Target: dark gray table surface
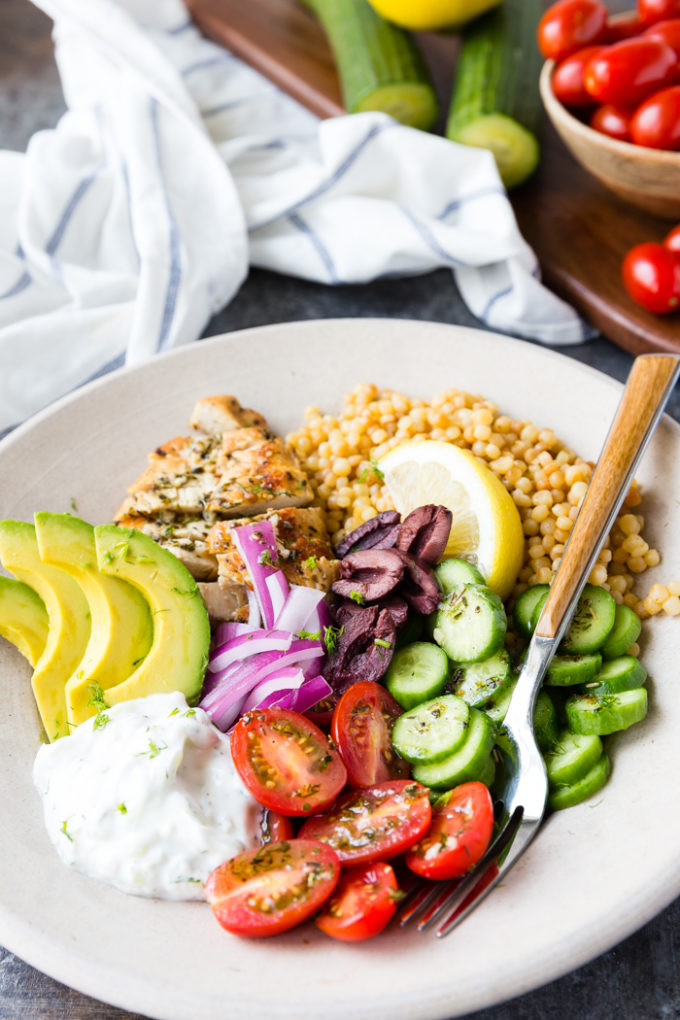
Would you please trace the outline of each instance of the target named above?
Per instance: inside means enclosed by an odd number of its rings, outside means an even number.
[[[666,911],[611,951],[578,970],[518,999],[474,1014],[475,1020],[611,1020],[673,1020],[680,1017],[680,899]],[[365,286],[333,288],[254,270],[232,303],[209,323],[205,336],[268,323],[316,318],[373,316],[398,317],[481,326],[462,304],[447,270],[408,280],[385,281]],[[23,151],[33,131],[54,126],[64,108],[58,75],[53,61],[49,20],[27,0],[0,0],[0,147]],[[142,1020],[61,985],[0,947],[0,1020]],[[632,357],[601,337],[587,344],[562,349],[564,353],[623,381],[627,375]],[[680,394],[676,392],[669,408],[674,417],[680,420]]]

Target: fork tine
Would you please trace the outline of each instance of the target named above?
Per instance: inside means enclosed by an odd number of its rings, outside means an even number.
[[[496,864],[499,857],[508,846],[512,844],[521,824],[522,808],[518,806],[478,863],[468,875],[452,889],[447,890],[446,894],[439,897],[436,907],[419,923],[418,930],[422,931],[439,919],[448,911],[457,909],[471,894],[475,892],[491,867]]]
[[[439,905],[451,895],[460,884],[459,879],[443,882],[437,882],[433,884],[429,884],[418,892],[414,902],[410,904],[401,912],[399,921],[401,928],[421,914],[425,914],[425,919],[429,919],[433,910],[437,909]]]
[[[470,894],[450,899],[454,904],[453,911],[435,933],[437,938],[443,938],[461,923],[486,897],[493,890],[522,855],[538,831],[539,823],[531,822],[524,826],[520,824],[510,845],[509,852],[492,875],[490,867]]]

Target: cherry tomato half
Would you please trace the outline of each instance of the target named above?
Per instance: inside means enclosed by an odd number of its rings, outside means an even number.
[[[396,909],[399,892],[393,869],[387,862],[378,862],[357,865],[343,870],[338,885],[314,922],[325,934],[342,941],[352,942],[365,940],[381,932],[391,919]]]
[[[554,95],[564,105],[568,107],[592,106],[594,98],[585,90],[584,79],[585,67],[590,60],[602,50],[602,46],[590,46],[579,50],[569,55],[557,65],[552,77],[552,87]]]
[[[490,843],[493,826],[493,804],[487,787],[480,782],[472,781],[453,788],[445,803],[434,808],[430,827],[426,835],[405,854],[405,862],[409,868],[418,874],[431,879],[450,879],[463,875],[480,860]]]
[[[630,124],[634,110],[624,107],[616,106],[612,104],[602,104],[596,108],[591,117],[589,123],[590,127],[613,138],[623,141],[631,142]]]
[[[342,864],[362,863],[393,858],[417,842],[426,832],[430,824],[431,812],[428,788],[416,782],[395,780],[343,794],[328,812],[305,820],[299,834],[303,838],[318,839],[328,843],[336,852]]]
[[[539,22],[537,32],[538,44],[541,54],[547,59],[552,59],[559,62],[572,53],[579,49],[597,42],[604,38],[608,16],[607,8],[598,0],[559,0],[546,10]]]
[[[241,717],[232,731],[231,750],[235,766],[246,787],[260,804],[286,816],[305,816],[323,810],[333,802],[346,783],[347,773],[339,754],[322,731],[298,712],[272,707],[252,711]]]
[[[638,15],[641,21],[647,24],[662,20],[676,17],[680,17],[680,0],[638,0],[637,5],[637,9]]]
[[[636,14],[615,18],[608,21],[605,37],[604,41],[609,44],[621,41],[625,39],[631,38],[641,33],[644,27],[638,18]]]
[[[264,808],[259,821],[258,830],[256,834],[256,845],[262,846],[275,842],[285,841],[294,837],[294,831],[291,819],[275,812],[268,808]]]
[[[337,856],[327,844],[312,840],[291,839],[244,852],[217,867],[204,884],[204,893],[219,924],[233,934],[252,937],[262,937],[286,931],[311,916],[332,893],[339,879],[340,867]]]
[[[679,256],[680,256],[680,224],[679,224],[671,230],[664,240],[663,244],[665,248]]]
[[[348,784],[353,787],[369,786],[392,779],[406,779],[410,774],[409,764],[397,755],[392,746],[391,733],[396,718],[402,714],[402,708],[383,686],[373,681],[357,681],[342,695],[334,712],[331,724],[331,734],[347,770]]]
[[[646,35],[616,43],[605,48],[588,62],[584,74],[585,88],[597,102],[628,106],[635,106],[652,93],[674,83],[678,76],[678,61],[674,51],[663,41]]]
[[[680,17],[658,22],[645,30],[643,35],[661,39],[667,43],[675,52],[679,60],[680,58]]]
[[[657,314],[663,314],[675,311],[680,307],[680,257],[663,245],[651,242],[647,242],[639,245],[630,250],[625,257],[622,270],[624,284],[631,298],[647,310]]]
[[[651,95],[636,110],[632,118],[630,128],[632,140],[638,145],[657,149],[674,150],[680,149],[680,84],[662,90]]]

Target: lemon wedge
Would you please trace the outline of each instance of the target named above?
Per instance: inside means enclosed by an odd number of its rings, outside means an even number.
[[[403,516],[419,506],[427,504],[441,504],[452,512],[453,518],[445,555],[460,557],[476,564],[485,578],[488,586],[504,599],[511,593],[523,561],[524,551],[524,536],[519,510],[500,480],[485,464],[468,451],[446,442],[425,440],[418,442],[409,442],[396,447],[379,460],[378,466],[396,509]]]

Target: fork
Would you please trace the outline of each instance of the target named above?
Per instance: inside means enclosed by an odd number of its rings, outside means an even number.
[[[533,712],[535,699],[547,669],[573,617],[581,593],[619,511],[639,463],[650,440],[680,373],[680,358],[673,355],[653,354],[636,357],[594,472],[533,635],[503,723],[503,732],[508,740],[508,771],[496,800],[497,820],[504,824],[476,867],[462,879],[435,883],[415,882],[402,902],[398,917],[402,927],[417,920],[420,931],[441,920],[436,936],[445,937],[477,907],[514,866],[535,837],[545,816],[548,788],[545,765],[533,734]]]

